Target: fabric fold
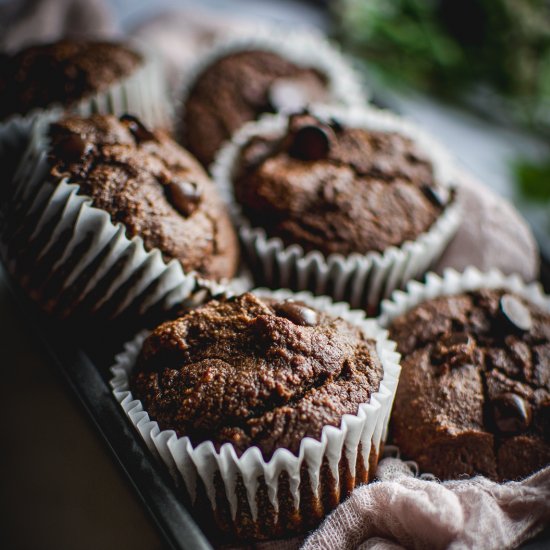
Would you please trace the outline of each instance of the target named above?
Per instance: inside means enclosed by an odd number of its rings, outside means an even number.
[[[303,544],[303,550],[316,550],[333,548],[386,550],[400,548],[460,549],[469,548],[500,549],[513,548],[538,534],[550,521],[550,466],[521,481],[499,484],[482,477],[463,480],[440,482],[418,478],[399,459],[387,458],[381,462],[378,471],[380,481],[357,488],[346,502],[341,504]]]

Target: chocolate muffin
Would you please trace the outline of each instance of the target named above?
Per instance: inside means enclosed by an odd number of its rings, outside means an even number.
[[[342,125],[337,119],[329,120],[307,113],[289,116],[287,130],[281,135],[260,135],[252,137],[242,148],[232,177],[235,197],[251,225],[263,228],[269,237],[279,237],[287,247],[298,243],[306,252],[318,251],[325,255],[379,252],[415,239],[430,228],[452,200],[452,192],[437,179],[432,162],[426,153],[409,137],[398,132]]]
[[[368,402],[372,393],[378,390],[383,375],[374,340],[365,338],[360,329],[343,320],[315,310],[297,301],[278,302],[247,293],[235,298],[212,301],[178,319],[159,326],[144,343],[131,384],[131,390],[162,429],[174,429],[179,436],[188,436],[194,445],[211,440],[218,450],[223,443],[231,443],[239,454],[256,445],[267,461],[279,447],[297,454],[304,437],[320,438],[323,427],[328,425],[339,426],[344,414],[356,414],[360,404]]]
[[[12,55],[0,55],[0,161],[3,167],[3,177],[0,183],[0,206],[7,210],[20,182],[15,176],[35,124],[43,120],[53,120],[70,111],[84,116],[95,113],[120,115],[130,112],[154,127],[167,127],[168,112],[165,89],[157,64],[128,46],[120,43],[83,40],[65,40],[54,43],[32,46]]]
[[[180,142],[195,155],[204,166],[210,165],[221,145],[225,141],[240,127],[246,122],[257,119],[262,113],[275,111],[287,108],[301,107],[310,102],[323,101],[329,98],[326,76],[311,67],[301,66],[275,52],[257,49],[230,53],[214,61],[201,72],[193,83],[184,101],[180,135]]]
[[[418,462],[421,469],[444,479],[480,474],[496,480],[508,480],[523,477],[550,463],[550,314],[510,290],[482,289],[451,296],[442,296],[424,302],[394,320],[390,326],[390,337],[396,341],[402,357],[402,372],[394,407],[392,427],[395,442],[406,456]]]
[[[140,236],[147,250],[159,249],[167,262],[175,258],[180,262],[185,272],[195,271],[203,277],[217,280],[231,278],[236,272],[238,260],[238,243],[227,212],[214,186],[196,160],[161,131],[150,131],[135,117],[128,115],[119,118],[109,115],[94,115],[88,118],[73,116],[51,124],[49,132],[50,147],[49,156],[52,178],[65,177],[80,186],[79,193],[91,197],[93,206],[109,213],[113,223],[122,223],[129,238]]]
[[[110,86],[131,74],[143,65],[144,61],[141,55],[123,44],[106,42],[62,40],[51,44],[32,46],[12,55],[4,55],[0,57],[0,122],[14,114],[25,115],[36,108],[45,108],[57,104],[68,107],[85,98]]]
[[[265,290],[209,301],[177,319],[162,324],[145,339],[138,336],[112,370],[114,395],[137,428],[144,409],[155,423],[138,429],[148,445],[154,445],[170,468],[175,465],[189,494],[189,506],[213,536],[215,522],[222,532],[241,541],[270,539],[307,531],[319,523],[356,486],[373,478],[399,375],[398,358],[384,331],[361,314],[304,293],[296,295],[286,291],[269,292]],[[172,429],[179,438],[167,437]],[[157,438],[158,426],[165,434]]]

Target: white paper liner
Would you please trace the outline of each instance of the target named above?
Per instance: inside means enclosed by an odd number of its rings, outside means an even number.
[[[440,256],[458,228],[461,216],[458,203],[453,200],[429,229],[414,241],[407,241],[398,247],[390,247],[381,253],[353,254],[346,257],[339,254],[324,255],[317,251],[305,252],[300,245],[285,246],[281,239],[268,237],[264,229],[259,227],[252,227],[235,199],[232,181],[242,147],[255,135],[281,135],[286,131],[288,120],[287,115],[264,115],[259,121],[246,123],[220,151],[211,169],[213,177],[229,205],[242,242],[253,264],[261,270],[264,278],[263,283],[274,288],[290,287],[296,290],[310,289],[316,294],[328,294],[336,300],[346,300],[353,307],[369,308],[377,306],[382,299],[411,279],[421,276]],[[385,131],[394,131],[405,135],[413,140],[432,162],[436,181],[448,188],[454,188],[457,177],[455,164],[444,149],[415,125],[391,113],[372,108],[346,108],[317,105],[310,108],[310,112],[322,120],[337,119],[342,125]]]
[[[290,30],[277,27],[258,26],[244,34],[227,35],[215,44],[188,70],[182,75],[175,100],[178,124],[183,124],[186,100],[196,81],[206,68],[226,56],[238,52],[253,50],[259,50],[271,52],[283,57],[300,67],[315,69],[327,77],[328,90],[330,98],[327,102],[345,105],[364,105],[368,100],[369,94],[362,84],[361,78],[339,51],[336,45],[329,43],[325,37],[311,30]],[[177,131],[181,135],[182,127]]]
[[[405,291],[398,290],[394,292],[390,299],[382,301],[381,312],[378,321],[382,326],[387,327],[395,318],[404,314],[423,301],[445,295],[453,295],[484,288],[509,290],[530,301],[544,310],[550,313],[550,296],[544,294],[542,287],[539,283],[525,284],[518,275],[505,275],[497,269],[483,273],[474,267],[469,267],[461,273],[452,269],[445,270],[442,276],[431,272],[426,275],[425,283],[420,283],[412,280],[407,286]]]
[[[369,403],[360,405],[357,415],[344,415],[340,427],[327,426],[323,429],[321,439],[317,440],[307,437],[301,443],[298,456],[285,449],[277,449],[270,460],[265,461],[258,447],[251,447],[239,457],[231,444],[225,443],[217,453],[212,442],[204,442],[194,447],[187,437],[178,438],[173,430],[161,431],[156,421],[150,419],[141,402],[133,397],[129,389],[129,377],[148,332],[143,332],[125,346],[125,350],[116,357],[116,363],[111,369],[113,376],[110,383],[115,397],[136,429],[140,433],[150,450],[162,460],[177,480],[180,475],[193,501],[196,496],[197,474],[202,479],[213,509],[216,505],[214,479],[214,473],[219,472],[223,480],[233,519],[237,512],[237,497],[235,489],[238,475],[243,479],[253,519],[257,518],[256,492],[259,476],[264,476],[271,504],[278,513],[278,478],[282,471],[288,472],[291,492],[297,509],[299,505],[300,467],[305,460],[314,494],[318,493],[323,456],[327,458],[333,476],[338,481],[338,465],[344,448],[353,476],[358,452],[361,444],[364,462],[368,464],[372,444],[378,452],[387,432],[387,426],[400,371],[399,356],[394,350],[396,345],[387,338],[387,332],[383,330],[372,320],[366,319],[364,311],[350,310],[348,303],[334,303],[327,297],[315,297],[309,292],[293,293],[287,290],[272,291],[267,289],[258,289],[253,292],[259,296],[272,297],[278,300],[293,299],[300,300],[314,308],[343,318],[354,325],[361,327],[366,336],[375,339],[377,351],[382,363],[384,372],[378,391],[373,393]]]
[[[101,295],[90,304],[90,313],[99,313],[105,306],[110,308],[109,318],[118,316],[140,298],[139,315],[154,306],[167,309],[187,298],[205,283],[199,284],[200,278],[196,272],[185,273],[177,260],[165,261],[159,249],[147,250],[140,236],[127,238],[123,224],[113,224],[108,213],[91,205],[92,199],[78,193],[79,186],[66,179],[49,179],[49,166],[47,160],[47,140],[45,133],[48,123],[44,118],[35,128],[28,148],[14,180],[12,206],[3,228],[2,254],[8,270],[18,281],[46,310],[58,306],[56,298],[71,290],[76,280],[80,281],[77,296],[63,311],[55,311],[62,317],[68,316],[85,301],[99,284],[103,290]],[[32,277],[46,260],[46,276],[55,277],[59,289],[55,295],[45,298],[32,282]],[[233,283],[239,288],[250,286],[250,282],[245,273]],[[73,253],[82,255],[69,271],[63,272],[68,260],[72,260]],[[121,289],[123,295],[117,303],[112,304],[112,296]],[[68,233],[71,238],[64,242],[60,238]],[[109,271],[117,265],[116,277]]]
[[[0,124],[0,159],[24,154],[33,126],[46,118],[51,120],[60,116],[66,111],[88,117],[94,113],[119,115],[130,113],[137,116],[151,127],[167,127],[169,123],[168,97],[163,78],[160,61],[156,55],[139,44],[133,44],[134,48],[143,56],[143,64],[132,73],[106,88],[84,98],[75,104],[68,107],[55,103],[46,108],[37,108],[24,115],[14,114]],[[11,179],[4,176],[2,186],[8,185]]]

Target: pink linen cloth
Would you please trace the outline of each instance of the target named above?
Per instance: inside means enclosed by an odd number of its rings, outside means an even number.
[[[550,523],[550,466],[519,482],[496,483],[480,476],[467,480],[439,482],[414,476],[405,462],[395,458],[386,458],[380,462],[377,474],[381,481],[358,487],[348,499],[326,518],[322,525],[305,540],[301,550],[341,549],[346,550],[395,550],[405,548],[453,549],[480,548],[485,550],[514,548],[534,536]]]
[[[0,4],[0,51],[16,51],[24,47],[39,43],[45,43],[66,37],[75,38],[111,38],[117,36],[119,31],[107,3],[103,0],[9,0]]]

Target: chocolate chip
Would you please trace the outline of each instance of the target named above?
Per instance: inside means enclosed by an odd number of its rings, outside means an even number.
[[[330,148],[330,136],[327,130],[321,126],[307,125],[298,129],[292,137],[292,141],[289,152],[291,156],[300,160],[309,161],[314,161],[327,158]]]
[[[170,200],[173,205],[179,212],[185,216],[190,216],[198,207],[202,198],[202,191],[200,187],[197,183],[180,179],[172,179],[168,185]]]
[[[525,432],[531,424],[532,414],[530,404],[520,396],[514,393],[503,393],[493,400],[493,415],[496,426],[501,433],[509,434]]]
[[[531,329],[532,323],[531,315],[529,309],[516,297],[510,294],[504,294],[500,300],[500,309],[506,320],[512,327],[521,331],[528,331]]]
[[[79,134],[70,134],[62,139],[62,140],[55,145],[55,153],[65,161],[69,163],[77,162],[85,158],[91,151],[93,149],[93,145],[85,140]]]
[[[435,363],[454,367],[460,366],[472,362],[474,358],[475,344],[475,340],[469,335],[465,333],[450,333],[442,336],[432,352],[432,357]]]
[[[286,318],[295,324],[303,326],[314,326],[318,324],[319,317],[318,313],[314,310],[299,302],[296,302],[292,300],[286,300],[286,301],[274,304],[273,306],[277,314],[278,315]]]
[[[539,404],[539,411],[538,415],[539,423],[539,428],[544,438],[548,442],[550,442],[550,399]]]
[[[448,204],[450,197],[450,192],[447,188],[440,186],[435,187],[434,185],[424,184],[420,187],[425,196],[435,205],[442,208]]]
[[[120,117],[120,121],[126,123],[127,127],[134,137],[134,138],[138,143],[146,141],[150,141],[156,139],[154,134],[150,130],[146,128],[140,120],[136,116],[125,114]]]
[[[340,121],[335,118],[332,118],[331,116],[329,123],[330,127],[336,132],[340,132],[343,131],[343,126]]]

